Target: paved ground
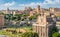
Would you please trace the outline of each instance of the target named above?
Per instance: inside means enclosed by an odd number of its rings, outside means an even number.
[[[9,37],[5,35],[4,35],[0,35],[0,37]]]

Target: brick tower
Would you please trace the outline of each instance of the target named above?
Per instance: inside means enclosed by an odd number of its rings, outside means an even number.
[[[0,28],[3,27],[4,27],[4,15],[0,14]]]
[[[36,9],[36,12],[39,14],[41,10],[40,7],[40,5],[38,5]]]

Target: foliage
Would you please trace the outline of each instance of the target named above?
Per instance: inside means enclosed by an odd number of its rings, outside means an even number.
[[[24,17],[28,16],[28,14],[22,14],[23,18]]]
[[[5,19],[10,20],[16,20],[14,19],[20,20],[21,18],[21,16],[20,18],[21,14],[17,14],[14,16],[11,14],[6,14],[5,17]]]
[[[22,37],[39,37],[37,33],[33,32],[25,32]]]
[[[15,14],[15,16],[22,16],[22,14]]]
[[[4,15],[5,14],[1,11],[0,10],[0,14]]]
[[[36,19],[36,16],[33,16],[29,17],[29,21],[30,20]]]
[[[27,14],[17,14],[15,15],[17,20],[21,20],[21,17],[25,17],[25,18],[29,15]]]
[[[20,16],[16,16],[15,19],[17,19],[17,21],[21,20],[21,17]]]
[[[15,20],[17,18],[15,17],[11,17],[11,20]]]
[[[27,14],[15,14],[15,16],[17,16],[24,17],[29,15]]]
[[[57,32],[56,32],[51,36],[56,37],[60,37],[60,34]]]
[[[15,14],[13,17],[13,14],[6,14],[5,17],[5,19],[10,20],[16,20],[14,19],[18,20],[25,19],[30,15],[26,14]],[[35,18],[39,15],[37,14],[34,15],[30,17],[29,16],[29,20],[37,19]],[[21,18],[22,17],[24,18]]]
[[[35,18],[39,15],[35,13],[36,14],[30,17],[29,16],[29,20],[37,19]]]
[[[56,26],[53,26],[52,31],[50,35],[50,37],[54,37],[52,35],[56,32],[58,32],[58,30]]]
[[[12,27],[14,28],[8,28],[0,30],[0,35],[6,35],[10,37],[23,37],[21,36],[25,33],[19,32],[17,32],[21,29],[23,29],[27,31],[27,32],[31,32],[31,30],[32,32],[31,27],[24,27],[16,28]]]
[[[58,31],[57,27],[53,27],[52,29],[52,33],[58,32]]]
[[[5,14],[4,18],[5,16],[5,20],[6,19],[10,20],[13,15],[14,14]]]

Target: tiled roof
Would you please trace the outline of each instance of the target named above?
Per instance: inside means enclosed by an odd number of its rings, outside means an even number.
[[[60,12],[60,8],[54,8],[55,13],[56,12]]]

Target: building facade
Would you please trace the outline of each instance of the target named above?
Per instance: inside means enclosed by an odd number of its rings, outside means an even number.
[[[33,24],[33,31],[38,33],[39,35],[39,37],[48,37],[48,26],[46,20],[46,16],[42,15],[44,16],[41,16],[39,15],[36,23]]]
[[[0,14],[0,27],[4,27],[4,15]]]
[[[33,24],[33,32],[37,32],[39,36],[40,37],[50,37],[50,35],[52,31],[53,26],[57,25],[56,24],[55,14],[54,16],[53,11],[55,9],[51,8],[49,12],[49,15],[46,15],[48,14],[40,10],[38,11],[40,11],[36,22],[34,23]]]

